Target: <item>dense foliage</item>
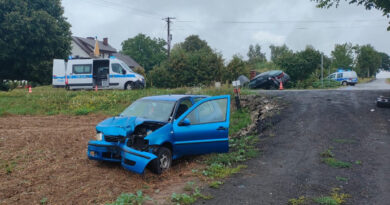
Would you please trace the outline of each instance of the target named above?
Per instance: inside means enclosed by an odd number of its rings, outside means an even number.
[[[52,59],[56,58],[66,58],[70,53],[71,37],[70,26],[63,14],[63,10],[60,0],[0,0],[0,85],[4,79],[17,80],[24,80],[33,81],[42,84],[49,84],[51,80]]]
[[[390,1],[388,0],[344,0],[352,4],[356,4],[365,6],[365,8],[369,10],[373,8],[377,9],[383,12],[383,15],[389,17],[390,13]],[[340,2],[340,0],[311,0],[317,2],[317,6],[321,8],[329,8],[333,6],[338,6]],[[390,25],[388,28],[389,32],[390,30]]]
[[[136,61],[144,68],[147,73],[155,66],[159,65],[162,61],[166,59],[167,57],[166,49],[163,47],[166,45],[166,41],[160,38],[152,38],[143,34],[138,34],[137,36],[128,39],[122,42],[122,50],[121,52],[132,57]]]

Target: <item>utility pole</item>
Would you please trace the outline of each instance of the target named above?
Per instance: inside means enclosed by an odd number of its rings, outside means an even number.
[[[324,64],[323,53],[321,56],[321,77],[322,89],[324,87],[323,80],[323,75],[324,69],[323,71],[324,67],[323,68]]]
[[[174,17],[167,17],[163,19],[163,20],[167,22],[167,43],[168,59],[170,56],[171,42],[172,38],[172,34],[170,32],[170,26],[172,22],[173,19],[177,19]]]

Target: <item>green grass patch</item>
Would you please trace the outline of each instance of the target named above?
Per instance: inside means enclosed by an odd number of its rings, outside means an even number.
[[[199,188],[195,188],[193,192],[191,194],[183,193],[180,194],[174,193],[171,195],[171,202],[175,203],[173,204],[183,205],[187,205],[195,203],[197,199],[201,198],[204,199],[210,199],[213,197],[204,195],[200,192]]]
[[[15,169],[17,165],[17,162],[15,161],[9,161],[1,160],[0,163],[0,169],[5,170],[3,171],[7,174],[11,174]]]
[[[369,78],[360,78],[358,79],[358,83],[367,83],[373,80],[375,78],[371,77],[367,77]]]
[[[387,81],[386,82],[390,84],[390,78],[389,78],[385,80]]]
[[[348,179],[344,177],[342,177],[336,176],[336,180],[344,182],[348,182]]]
[[[195,94],[215,96],[218,95],[233,95],[233,89],[228,87],[224,87],[220,89],[212,88],[187,88],[165,89],[150,88],[139,90],[99,90],[98,92],[92,91],[67,91],[61,88],[53,88],[50,86],[43,86],[34,88],[32,93],[28,93],[26,89],[17,89],[7,92],[0,91],[0,115],[12,114],[19,115],[51,115],[55,114],[78,115],[83,115],[91,113],[95,113],[111,115],[117,115],[134,101],[140,98],[147,96],[170,94]],[[241,94],[250,94],[249,90],[243,90]]]
[[[213,181],[209,183],[209,187],[212,188],[217,189],[224,183],[220,181]]]
[[[306,202],[306,198],[304,196],[300,196],[302,197],[290,199],[288,202],[288,205],[304,205]]]
[[[250,113],[248,109],[243,108],[243,109],[232,112],[230,122],[229,135],[233,134],[248,126],[250,123],[251,125],[251,120]]]
[[[351,163],[338,160],[334,158],[328,157],[329,158],[325,158],[324,157],[323,162],[326,164],[332,167],[337,168],[349,168],[353,165]]]
[[[151,201],[152,199],[148,196],[143,194],[141,190],[139,190],[135,193],[137,194],[129,193],[124,193],[117,197],[116,201],[112,203],[108,203],[107,205],[141,205],[145,203],[147,201]]]
[[[339,193],[340,189],[338,188],[333,188],[330,196],[323,196],[315,198],[314,199],[315,202],[319,204],[328,205],[340,205],[345,203],[347,198],[350,198],[350,195],[348,194],[343,193]]]

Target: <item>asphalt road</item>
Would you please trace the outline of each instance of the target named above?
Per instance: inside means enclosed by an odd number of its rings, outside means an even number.
[[[346,204],[374,204],[385,205],[390,203],[390,109],[376,107],[375,100],[380,95],[390,96],[390,90],[377,90],[386,88],[383,80],[379,80],[368,84],[336,90],[288,91],[264,91],[263,94],[279,96],[288,102],[288,106],[282,113],[280,122],[260,135],[261,141],[258,147],[263,151],[260,157],[247,162],[248,168],[241,173],[234,176],[226,181],[220,189],[213,189],[209,188],[203,191],[214,196],[212,200],[204,200],[196,202],[200,204],[287,204],[288,200],[302,196],[306,198],[308,204],[314,204],[313,199],[317,197],[330,195],[332,188],[341,188],[340,192],[351,195]],[[334,168],[322,163],[320,153],[330,148],[337,159],[352,163],[352,168]]]
[[[339,89],[343,90],[383,90],[390,89],[390,84],[386,82],[386,79],[377,79],[373,81],[373,82],[361,84],[358,84],[354,86],[346,86]]]

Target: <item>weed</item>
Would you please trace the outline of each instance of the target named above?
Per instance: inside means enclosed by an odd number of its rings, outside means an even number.
[[[194,192],[191,194],[182,193],[182,194],[173,193],[171,196],[171,201],[179,205],[185,205],[192,204],[199,198],[205,199],[209,199],[213,198],[210,196],[206,196],[202,194],[198,188],[195,188]]]
[[[125,205],[123,204],[130,205],[141,205],[147,201],[152,200],[149,196],[143,194],[141,190],[139,190],[135,193],[137,194],[129,193],[124,193],[119,196],[118,197],[115,202],[107,205]]]
[[[363,163],[359,160],[356,160],[355,163],[357,165],[361,165]]]
[[[300,197],[296,199],[294,198],[289,200],[288,203],[290,205],[301,205],[305,204],[306,200],[304,196],[300,196]]]
[[[191,181],[189,183],[188,181],[184,188],[185,191],[193,191],[194,187],[194,185],[195,183]]]
[[[323,162],[326,164],[332,167],[337,168],[349,168],[353,165],[352,164],[348,162],[344,162],[336,159],[335,158],[327,157],[329,158],[325,158],[324,157]]]
[[[344,182],[347,182],[349,180],[347,178],[343,177],[336,176],[336,180]]]
[[[246,127],[251,123],[251,119],[249,110],[244,108],[240,110],[234,111],[231,115],[229,133],[230,135],[233,134]]]
[[[40,201],[40,204],[44,205],[47,204],[48,198],[47,197],[43,197]]]
[[[322,158],[323,157],[328,158],[333,158],[335,156],[331,150],[332,149],[329,149],[325,151],[320,154]]]
[[[14,170],[17,164],[16,161],[12,161],[8,162],[9,161],[4,161],[0,163],[0,168],[4,168],[4,169],[6,173],[7,174],[11,174]]]
[[[242,169],[248,167],[245,165],[239,165],[236,167],[225,166],[225,165],[218,163],[214,163],[207,167],[202,173],[205,176],[209,177],[213,179],[218,178],[225,178],[233,174],[237,173]]]
[[[224,183],[220,181],[211,181],[213,182],[209,183],[209,187],[211,188],[218,189],[220,186],[221,185]]]
[[[344,203],[345,203],[347,198],[350,198],[350,194],[340,193],[339,194],[340,190],[339,188],[333,188],[331,192],[331,196],[324,196],[316,198],[314,198],[314,201],[317,203],[327,205],[340,205]]]

